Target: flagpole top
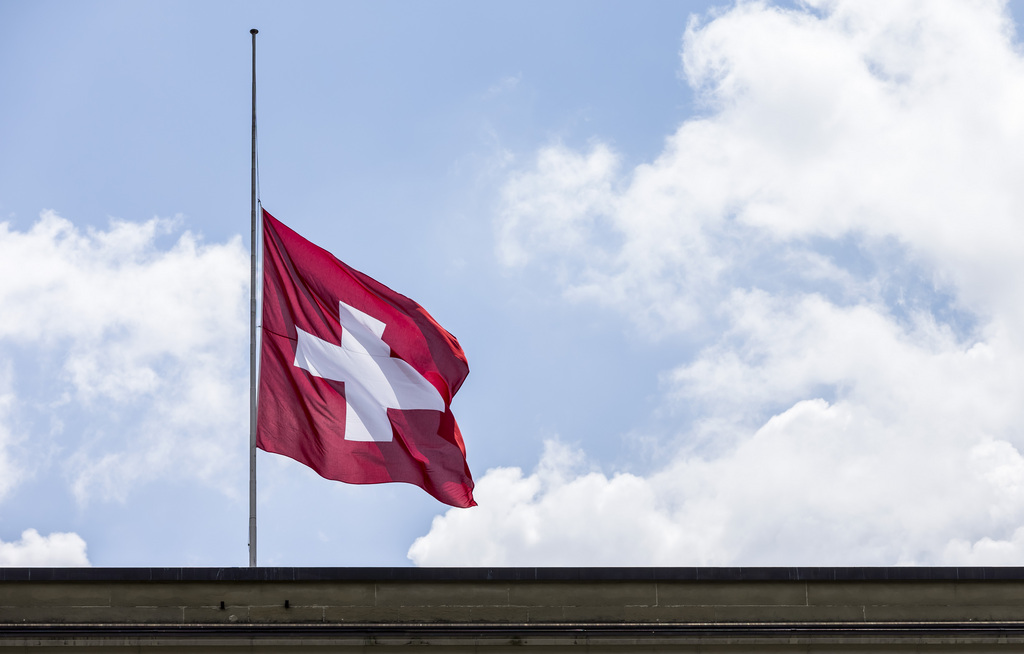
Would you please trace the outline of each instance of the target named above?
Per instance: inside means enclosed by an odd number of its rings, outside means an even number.
[[[252,28],[254,29],[250,29],[250,33],[253,35],[259,34],[258,33],[258,29]]]

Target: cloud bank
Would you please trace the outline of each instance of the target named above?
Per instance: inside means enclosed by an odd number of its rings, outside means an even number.
[[[181,476],[230,491],[232,475],[241,475],[246,397],[245,319],[248,293],[248,256],[237,238],[225,244],[204,244],[193,233],[179,231],[175,221],[156,219],[143,223],[112,221],[107,230],[82,230],[50,210],[25,232],[0,223],[0,304],[5,310],[0,326],[0,356],[6,363],[7,392],[0,401],[0,469],[19,469],[21,479],[31,476],[38,467],[56,466],[66,476],[78,501],[121,499],[137,484],[163,477]],[[20,475],[4,476],[0,492],[11,492]],[[33,433],[32,442],[16,441],[16,433]]]
[[[702,114],[681,124],[656,159],[627,171],[612,146],[598,142],[585,152],[555,144],[541,149],[533,164],[512,175],[503,189],[497,252],[507,266],[550,272],[568,298],[624,313],[650,338],[690,338],[695,353],[663,371],[665,406],[688,416],[662,446],[668,455],[646,475],[604,472],[579,453],[553,443],[530,475],[515,468],[490,470],[478,483],[479,509],[441,515],[408,554],[419,565],[756,565],[1020,564],[1024,557],[1024,285],[1024,185],[1024,63],[1009,15],[998,2],[901,3],[836,0],[787,9],[749,2],[688,26],[681,55],[685,79],[701,97]]]

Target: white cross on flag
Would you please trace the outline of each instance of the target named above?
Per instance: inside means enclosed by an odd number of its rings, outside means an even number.
[[[263,210],[263,315],[256,445],[263,450],[288,456],[310,467],[326,478],[351,483],[407,482],[418,485],[440,501],[458,507],[475,506],[462,436],[450,409],[451,400],[469,372],[467,363],[458,341],[415,302],[350,267],[303,238]]]

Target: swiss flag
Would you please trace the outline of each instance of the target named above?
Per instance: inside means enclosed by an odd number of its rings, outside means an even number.
[[[325,478],[356,484],[403,482],[418,485],[440,501],[456,507],[474,507],[472,480],[461,433],[450,409],[451,400],[468,374],[467,360],[456,338],[443,329],[420,305],[338,260],[263,211],[263,286],[262,341],[258,398],[257,446],[265,451],[285,455],[310,467]]]

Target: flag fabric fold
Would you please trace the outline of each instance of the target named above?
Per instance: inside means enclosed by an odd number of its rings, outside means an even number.
[[[263,211],[263,301],[257,420],[257,448],[287,456],[308,466],[325,478],[356,484],[403,482],[419,486],[440,501],[456,507],[474,507],[473,484],[460,431],[449,405],[468,374],[468,362],[456,338],[440,326],[419,304],[350,267]]]

